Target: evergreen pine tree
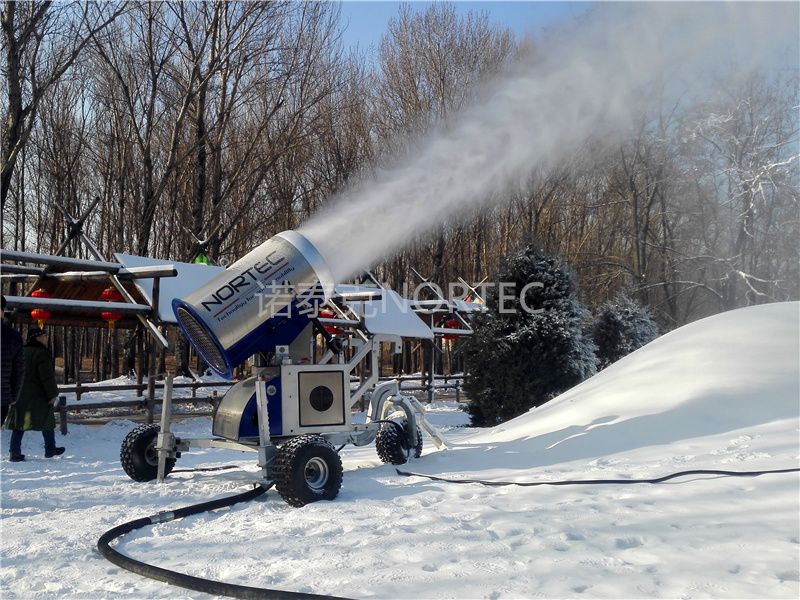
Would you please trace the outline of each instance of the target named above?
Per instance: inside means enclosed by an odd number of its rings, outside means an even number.
[[[598,368],[603,369],[658,337],[659,333],[657,325],[648,310],[640,307],[626,295],[622,294],[615,299],[599,306],[591,328],[591,336],[598,349],[597,354],[600,363]]]
[[[544,252],[538,244],[534,243],[506,257],[498,275],[499,285],[490,289],[487,299],[488,313],[476,318],[474,334],[465,348],[465,391],[470,400],[466,409],[474,426],[492,425],[513,418],[567,390],[596,372],[597,362],[594,345],[585,331],[585,320],[588,314],[577,298],[576,285],[570,272],[560,259]]]

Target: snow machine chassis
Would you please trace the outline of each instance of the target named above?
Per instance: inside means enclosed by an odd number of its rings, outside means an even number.
[[[396,338],[370,334],[341,305],[335,310],[350,330],[336,337],[317,364],[309,364],[307,350],[315,334],[310,326],[291,346],[277,346],[271,365],[253,367],[254,376],[235,384],[214,407],[212,438],[177,437],[170,431],[171,409],[171,378],[165,387],[161,424],[142,425],[130,432],[122,444],[121,461],[127,474],[136,481],[163,480],[171,471],[181,454],[195,449],[222,448],[257,453],[260,476],[253,479],[254,484],[265,486],[273,484],[286,503],[298,507],[319,500],[331,500],[338,496],[344,470],[338,452],[344,445],[365,446],[374,441],[379,458],[385,463],[402,464],[421,454],[423,430],[438,448],[447,446],[438,431],[425,420],[425,408],[414,396],[401,394],[397,380],[378,383],[378,351],[383,340],[398,348]],[[366,423],[351,423],[352,408],[366,394],[370,396]],[[351,375],[362,364],[362,380],[354,390],[350,387]],[[352,359],[343,363],[333,363],[347,346],[353,349]]]

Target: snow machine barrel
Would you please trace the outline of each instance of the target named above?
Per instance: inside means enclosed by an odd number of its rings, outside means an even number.
[[[178,322],[187,338],[206,363],[221,376],[230,379],[236,366],[259,352],[274,352],[277,345],[288,345],[304,330],[320,305],[330,299],[334,289],[334,283],[328,265],[313,245],[299,233],[289,230],[275,235],[183,299],[173,299],[172,306]]]

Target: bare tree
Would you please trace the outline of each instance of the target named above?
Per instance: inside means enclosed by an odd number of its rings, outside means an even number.
[[[398,16],[389,22],[386,35],[382,38],[378,53],[379,69],[374,98],[375,130],[383,147],[380,152],[390,157],[409,150],[408,142],[435,129],[447,129],[450,118],[477,99],[484,83],[503,70],[515,49],[512,33],[490,24],[487,13],[470,12],[459,18],[453,5],[446,2],[433,4],[423,12],[416,12],[409,3],[401,5]],[[441,222],[428,240],[432,239],[417,262],[424,262],[430,265],[429,277],[436,280],[446,279],[445,268],[450,225]]]
[[[798,124],[798,82],[796,73],[788,77],[781,74],[771,78],[758,74],[741,85],[733,87],[723,85],[717,101],[697,107],[684,138],[696,192],[696,212],[705,226],[700,243],[684,251],[696,270],[694,274],[704,276],[703,284],[723,311],[751,304],[795,298],[798,294],[798,206],[800,199],[797,164]]]
[[[187,69],[177,61],[182,49],[174,33],[178,26],[169,4],[144,3],[136,6],[124,26],[117,26],[94,46],[106,69],[106,89],[111,102],[124,117],[132,133],[141,166],[142,185],[137,214],[139,223],[136,250],[141,255],[148,255],[157,207],[174,173],[191,153],[181,145],[190,108],[197,96],[202,83],[201,71],[196,62],[205,52],[199,50],[191,60],[196,61]],[[202,48],[210,44],[213,33],[212,27],[202,32],[199,44]]]
[[[282,45],[281,34],[293,6],[285,2],[263,3],[240,3],[217,2],[195,5],[178,5],[175,9],[182,29],[188,66],[199,71],[197,96],[191,106],[194,143],[192,201],[190,207],[191,220],[187,224],[190,235],[189,243],[184,252],[184,259],[191,260],[199,253],[210,250],[215,256],[219,251],[223,227],[220,218],[224,204],[251,177],[259,139],[273,116],[276,106],[254,117],[250,127],[235,128],[236,121],[243,119],[255,97],[275,82],[275,70],[260,69],[258,65],[269,61]],[[212,31],[211,42],[207,45],[196,39],[198,31]],[[236,136],[235,152],[229,149],[231,134]]]
[[[16,164],[36,122],[44,95],[66,73],[87,45],[125,10],[126,3],[85,3],[81,2],[55,3],[50,1],[30,2],[7,1],[2,3],[3,61],[3,69],[7,84],[7,88],[2,147],[0,154],[0,207],[4,209]]]

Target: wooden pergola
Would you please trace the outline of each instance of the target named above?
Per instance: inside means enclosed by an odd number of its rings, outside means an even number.
[[[163,331],[165,324],[159,311],[161,279],[177,277],[178,271],[174,265],[159,261],[155,265],[131,267],[105,258],[83,231],[83,224],[97,203],[97,199],[80,218],[76,218],[56,203],[56,207],[64,214],[68,225],[67,238],[54,255],[0,249],[0,280],[6,301],[6,311],[10,313],[13,322],[34,324],[38,320],[30,314],[37,309],[48,311],[47,326],[105,328],[109,326],[102,313],[114,313],[120,317],[114,320],[114,328],[137,331],[139,366],[137,373],[138,384],[142,384],[144,372],[148,377],[147,402],[152,411],[156,370],[156,352],[169,346]],[[73,239],[79,239],[91,259],[72,258],[63,255]],[[104,291],[114,289],[117,301],[104,300]],[[149,357],[148,364],[143,365],[145,346]],[[145,279],[148,285],[140,285]],[[145,286],[149,293],[144,293]]]
[[[173,265],[127,268],[120,263],[77,259],[65,257],[4,250],[0,250],[0,282],[20,290],[19,295],[6,294],[6,308],[14,322],[35,324],[37,320],[31,313],[37,309],[45,310],[49,315],[46,321],[48,326],[108,328],[108,321],[101,315],[111,313],[121,318],[114,321],[114,327],[120,329],[136,329],[149,335],[137,335],[139,362],[137,373],[137,383],[142,384],[145,370],[148,377],[146,400],[149,414],[154,404],[157,350],[169,347],[163,332],[163,323],[158,311],[160,282],[161,278],[176,276],[177,270]],[[142,279],[152,280],[152,294],[148,298],[135,283]],[[103,292],[109,289],[117,290],[120,301],[111,302],[103,299]],[[143,365],[145,353],[150,359]],[[47,297],[33,297],[42,294]]]
[[[15,321],[32,323],[36,321],[30,314],[34,309],[45,309],[51,313],[47,324],[92,327],[104,326],[108,323],[101,316],[103,312],[119,313],[122,317],[115,322],[117,328],[128,329],[143,325],[160,345],[166,346],[166,342],[157,327],[161,325],[157,309],[158,300],[156,292],[161,278],[177,276],[177,269],[173,266],[134,267],[126,268],[122,263],[79,259],[6,250],[0,250],[0,277],[3,283],[22,285],[23,294],[6,296],[8,310],[12,310]],[[139,279],[153,279],[153,298],[146,298],[134,283]],[[121,297],[121,301],[111,303],[103,298],[103,292],[109,288],[115,289]],[[47,297],[33,297],[34,292],[44,291]]]

